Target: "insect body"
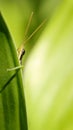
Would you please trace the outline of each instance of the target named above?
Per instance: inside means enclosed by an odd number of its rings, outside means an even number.
[[[25,49],[23,47],[19,48],[18,48],[17,52],[18,50],[18,58],[21,65],[22,63],[22,59],[25,53]]]
[[[25,53],[25,51],[23,47],[22,50],[20,52],[19,60],[21,61],[23,56]]]

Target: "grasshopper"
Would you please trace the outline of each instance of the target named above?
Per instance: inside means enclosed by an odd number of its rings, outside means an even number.
[[[34,36],[37,31],[39,31],[41,27],[45,24],[46,20],[46,18],[34,31],[34,33],[33,31],[27,39],[25,38],[29,29],[31,21],[32,21],[33,13],[34,12],[32,12],[28,21],[28,23],[26,29],[24,38],[25,40],[24,41],[18,49],[17,48],[19,63],[20,61],[20,66],[19,66],[12,68],[7,69],[7,71],[10,71],[19,69],[23,67],[21,64],[22,64],[22,59],[25,53],[24,45]]]

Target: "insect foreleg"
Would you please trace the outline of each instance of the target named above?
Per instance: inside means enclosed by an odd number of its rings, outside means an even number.
[[[16,70],[23,68],[23,66],[22,65],[12,68],[8,68],[7,71],[11,71]]]

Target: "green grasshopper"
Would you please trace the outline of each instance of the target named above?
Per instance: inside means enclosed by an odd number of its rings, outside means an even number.
[[[25,53],[24,45],[33,37],[38,30],[40,30],[41,27],[45,24],[46,20],[46,18],[34,31],[27,39],[25,38],[29,29],[30,24],[33,16],[33,12],[32,12],[28,21],[27,28],[26,26],[25,37],[24,35],[25,40],[24,41],[21,45],[17,50],[18,54],[18,57],[20,64],[22,63],[22,59]],[[22,68],[23,66],[21,64],[20,66],[19,66],[12,68],[7,69],[7,71],[10,71]]]

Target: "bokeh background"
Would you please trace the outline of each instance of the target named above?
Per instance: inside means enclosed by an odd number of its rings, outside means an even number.
[[[26,52],[23,63],[24,65],[23,75],[24,89],[25,96],[26,102],[26,106],[28,122],[28,126],[29,130],[73,130],[73,1],[71,0],[17,0],[0,0],[0,9],[3,14],[9,28],[18,49],[24,38],[24,34],[27,23],[30,15],[33,10],[34,14],[32,22],[29,30],[27,36],[29,36],[46,17],[48,20],[43,26],[34,36],[27,44],[27,46],[25,46]]]

